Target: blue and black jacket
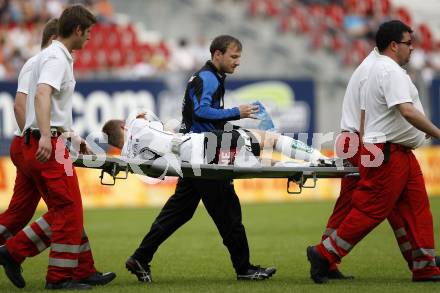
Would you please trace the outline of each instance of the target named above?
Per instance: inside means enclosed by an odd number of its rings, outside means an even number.
[[[227,121],[240,119],[240,112],[238,107],[228,109],[224,109],[224,98],[225,90],[224,83],[226,75],[218,72],[212,62],[208,61],[202,68],[191,77],[187,86],[183,103],[182,112],[182,122],[180,132],[184,133],[193,132],[195,133],[206,132],[223,129],[226,122]]]

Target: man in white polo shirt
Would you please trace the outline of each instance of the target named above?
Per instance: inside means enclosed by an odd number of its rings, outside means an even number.
[[[81,196],[76,175],[68,176],[64,170],[64,166],[55,160],[55,156],[68,156],[66,148],[57,146],[57,139],[61,132],[71,130],[72,122],[72,95],[74,91],[75,81],[73,74],[73,60],[71,54],[73,50],[81,49],[89,37],[91,26],[96,23],[96,17],[80,4],[65,9],[59,19],[58,40],[53,41],[51,45],[37,55],[30,78],[29,92],[26,103],[26,121],[24,131],[23,157],[27,164],[26,175],[31,177],[34,182],[34,188],[41,191],[49,210],[42,218],[43,220],[32,224],[8,239],[5,246],[0,247],[0,263],[4,266],[6,274],[13,284],[21,288],[25,286],[25,281],[21,275],[20,264],[27,257],[36,255],[45,248],[40,242],[50,242],[51,247],[47,277],[46,289],[87,289],[91,286],[75,281],[75,273],[77,269],[83,231],[83,218]]]
[[[362,145],[361,137],[365,114],[365,99],[361,99],[361,94],[369,74],[371,68],[381,55],[375,47],[358,67],[354,71],[348,83],[344,97],[343,102],[341,122],[341,133],[338,137],[335,146],[336,156],[346,158],[355,166],[359,165],[361,145]],[[339,226],[351,210],[352,195],[361,177],[350,176],[341,179],[340,193],[332,213],[328,220],[326,228],[322,236],[323,240],[330,236]],[[393,210],[387,218],[393,230],[403,256],[411,269],[412,266],[411,247],[409,238],[402,218],[397,210]],[[349,279],[353,277],[345,276],[340,272],[335,263],[329,268],[328,279]]]
[[[381,55],[372,67],[365,85],[365,129],[364,144],[362,148],[360,169],[361,179],[352,197],[352,209],[339,227],[327,238],[316,246],[308,246],[307,253],[311,266],[311,278],[317,283],[326,283],[329,266],[338,262],[364,237],[387,217],[396,208],[404,221],[411,240],[411,248],[413,281],[440,281],[440,270],[435,263],[434,238],[432,216],[421,170],[412,150],[424,144],[426,135],[440,139],[440,130],[425,117],[416,88],[406,73],[400,66],[408,63],[412,49],[411,28],[400,21],[388,21],[381,25],[376,36],[376,44]]]
[[[32,218],[34,214],[43,192],[35,188],[33,179],[26,174],[27,164],[23,157],[22,150],[23,139],[22,134],[25,123],[26,102],[29,91],[30,76],[33,66],[37,58],[37,55],[27,60],[20,71],[18,78],[17,92],[15,97],[14,110],[17,123],[17,129],[11,144],[10,153],[11,159],[17,169],[14,191],[8,207],[4,212],[0,214],[0,245],[3,245],[7,239],[11,237],[25,227]],[[101,273],[97,271],[95,267],[92,253],[86,233],[82,237],[78,268],[75,271],[75,279],[91,285],[103,285],[113,280],[117,276],[113,273]],[[56,39],[58,35],[58,19],[52,19],[46,23],[43,30],[42,37],[41,48],[44,49],[51,44],[52,40]],[[50,246],[49,242],[42,241],[35,244],[41,248]],[[40,225],[45,225],[43,218],[39,218],[36,222]]]
[[[4,244],[6,240],[14,235],[19,231],[31,220],[40,199],[39,192],[33,186],[32,180],[24,174],[20,167],[24,167],[26,163],[23,159],[22,152],[22,146],[23,140],[22,133],[25,123],[26,98],[29,90],[29,79],[31,70],[37,56],[33,56],[25,62],[19,74],[17,88],[14,105],[14,110],[17,124],[17,128],[11,143],[10,152],[10,156],[12,161],[17,168],[16,179],[14,188],[14,192],[7,210],[0,214],[0,245]],[[41,46],[42,49],[46,48],[57,35],[58,24],[58,19],[51,19],[44,27]]]

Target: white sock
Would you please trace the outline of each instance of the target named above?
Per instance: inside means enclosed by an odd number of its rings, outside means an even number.
[[[284,155],[293,159],[302,160],[309,162],[315,163],[319,159],[328,159],[328,158],[315,149],[300,141],[287,136],[279,136],[277,142],[274,149]]]

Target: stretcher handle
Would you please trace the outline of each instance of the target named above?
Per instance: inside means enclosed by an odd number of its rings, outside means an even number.
[[[316,172],[301,172],[301,173],[298,178],[298,176],[293,177],[289,177],[287,183],[287,193],[290,194],[299,194],[301,193],[303,188],[314,188],[316,187],[317,177]],[[292,182],[294,182],[298,185],[299,189],[300,190],[292,190],[291,191],[290,186]],[[313,178],[313,181],[312,185],[306,185],[306,182],[308,178]]]
[[[304,188],[315,188],[318,179],[317,178],[316,172],[303,172],[301,176],[301,180],[299,184],[300,185]],[[313,181],[312,185],[305,185],[306,182],[308,178],[312,178],[313,180]]]
[[[111,186],[115,185],[117,179],[128,179],[129,167],[127,163],[122,169],[118,163],[113,163],[112,162],[111,167],[107,168],[101,170],[100,181],[101,184],[104,185]],[[113,181],[110,183],[105,182],[104,180],[104,176],[105,172],[111,176]],[[122,170],[125,174],[123,176],[119,177],[117,176]]]

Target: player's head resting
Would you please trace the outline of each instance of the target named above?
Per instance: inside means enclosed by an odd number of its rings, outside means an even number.
[[[383,52],[390,46],[393,41],[398,44],[402,41],[404,37],[404,33],[408,33],[410,34],[413,32],[411,28],[400,20],[390,20],[392,21],[385,22],[381,24],[376,34],[376,45],[379,51],[379,52]]]
[[[117,119],[113,119],[108,121],[103,125],[102,131],[107,135],[108,139],[108,144],[109,144],[115,147],[122,149],[124,142],[124,134],[125,122],[122,120]]]
[[[79,37],[79,39],[76,43],[73,49],[81,49],[83,45],[88,38],[89,30],[97,21],[96,17],[91,13],[88,9],[81,5],[74,5],[65,9],[62,13],[59,19],[58,29],[58,33],[59,37],[64,38],[68,38],[74,35]]]
[[[210,48],[211,57],[214,57],[215,51],[219,51],[223,54],[225,53],[230,45],[236,46],[239,51],[243,50],[242,49],[242,45],[240,41],[236,38],[232,36],[228,35],[220,35],[215,38],[211,43]]]
[[[48,21],[45,25],[43,31],[42,37],[41,46],[42,49],[50,45],[51,41],[57,37],[58,33],[58,18],[53,18]]]

